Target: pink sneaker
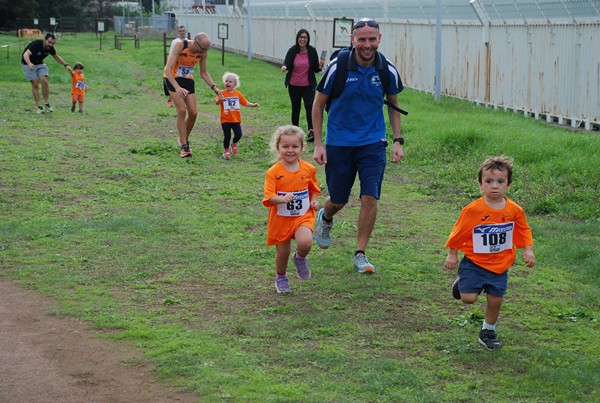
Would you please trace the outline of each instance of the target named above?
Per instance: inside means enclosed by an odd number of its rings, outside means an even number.
[[[223,153],[222,157],[225,159],[230,159],[231,157],[231,153],[229,149],[226,149]]]
[[[231,152],[235,155],[237,155],[239,151],[238,150],[237,144],[236,143],[232,143],[231,146]]]

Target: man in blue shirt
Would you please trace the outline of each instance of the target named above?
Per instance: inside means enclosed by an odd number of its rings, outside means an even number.
[[[312,112],[314,128],[314,160],[320,165],[324,164],[329,195],[324,207],[318,213],[314,236],[318,246],[325,250],[331,243],[331,232],[334,215],[343,208],[348,201],[357,172],[359,176],[361,205],[358,221],[357,242],[353,265],[359,273],[374,273],[374,267],[368,260],[365,252],[375,223],[386,161],[386,129],[383,111],[384,96],[391,104],[398,106],[397,94],[404,90],[398,71],[392,63],[388,62],[389,86],[385,94],[378,71],[382,66],[382,56],[377,51],[381,38],[378,22],[372,19],[361,19],[354,24],[351,36],[353,46],[348,62],[348,75],[344,89],[339,97],[333,98],[328,114],[325,147],[322,140],[323,112],[328,99],[332,94],[338,59],[331,61],[318,86]],[[391,162],[398,163],[404,156],[400,113],[388,107],[389,119],[394,138]]]

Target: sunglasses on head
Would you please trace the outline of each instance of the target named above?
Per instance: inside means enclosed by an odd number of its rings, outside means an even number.
[[[203,51],[208,51],[209,49],[210,48],[206,48],[202,47],[198,41],[194,41],[197,46]]]
[[[365,26],[368,26],[374,28],[379,28],[379,26],[378,22],[373,19],[362,19],[358,21],[353,25],[353,30],[361,28]]]

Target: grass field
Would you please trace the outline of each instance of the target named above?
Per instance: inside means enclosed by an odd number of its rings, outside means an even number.
[[[81,60],[89,87],[84,114],[70,113],[70,75],[49,57],[52,114],[36,115],[30,89],[18,65],[24,44],[12,36],[0,35],[0,44],[10,44],[8,56],[0,55],[0,262],[0,273],[59,301],[59,315],[79,317],[104,330],[107,338],[130,340],[155,364],[160,380],[196,393],[201,401],[397,402],[406,401],[598,401],[600,362],[599,322],[600,294],[600,138],[597,133],[573,131],[505,112],[477,107],[468,102],[445,98],[437,104],[430,95],[407,89],[400,97],[401,106],[411,113],[403,119],[406,159],[399,165],[388,164],[377,224],[368,251],[378,273],[365,277],[353,272],[351,262],[359,203],[356,193],[336,219],[333,247],[324,252],[315,247],[309,257],[314,278],[307,282],[291,278],[292,295],[276,295],[274,287],[274,249],[265,247],[267,210],[261,204],[264,174],[273,161],[267,143],[276,126],[289,123],[289,100],[279,67],[227,53],[222,67],[220,50],[210,52],[209,70],[217,83],[228,69],[241,75],[241,91],[261,108],[242,110],[244,134],[238,156],[228,161],[222,159],[222,132],[210,89],[197,79],[199,117],[190,141],[195,154],[190,160],[178,157],[174,109],[167,108],[162,93],[162,42],[143,39],[139,50],[125,43],[121,52],[111,49],[107,40],[100,51],[96,36],[80,34],[59,40],[57,50],[71,65]],[[462,207],[480,195],[475,174],[483,158],[500,153],[515,159],[514,183],[508,195],[525,208],[534,233],[537,267],[527,270],[520,255],[509,276],[509,289],[497,328],[503,349],[489,352],[476,343],[484,306],[481,301],[469,307],[452,299],[449,288],[456,275],[443,269],[445,240]],[[323,167],[318,167],[318,178],[325,193]],[[312,163],[311,144],[304,155]]]

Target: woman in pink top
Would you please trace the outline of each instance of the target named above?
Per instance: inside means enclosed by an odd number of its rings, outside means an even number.
[[[317,82],[315,74],[323,69],[324,60],[320,60],[316,49],[310,45],[310,37],[309,32],[305,29],[300,29],[296,35],[296,44],[289,49],[285,58],[284,63],[281,68],[283,72],[287,72],[285,79],[285,85],[288,89],[292,107],[291,124],[299,127],[299,122],[301,103],[303,100],[306,114],[307,126],[307,141],[314,141],[312,117],[312,108]]]

